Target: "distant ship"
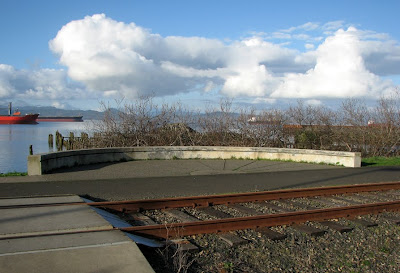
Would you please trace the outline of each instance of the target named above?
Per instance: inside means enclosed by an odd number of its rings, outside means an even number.
[[[41,116],[37,118],[38,123],[39,122],[83,122],[83,116]]]
[[[0,115],[0,124],[37,124],[37,121],[39,114],[31,114],[21,115],[21,114],[18,110],[12,114],[12,104],[10,101],[8,108],[8,115]]]

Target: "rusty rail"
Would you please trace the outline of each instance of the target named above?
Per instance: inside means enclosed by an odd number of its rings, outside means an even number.
[[[362,215],[380,213],[386,211],[400,211],[400,200],[395,201],[356,205],[344,207],[338,207],[273,214],[265,214],[245,217],[203,221],[128,227],[126,228],[113,228],[102,230],[119,230],[136,234],[164,238],[176,237],[199,234],[226,232],[236,230],[284,225],[300,224],[309,221],[323,221],[331,219],[344,218],[351,218]],[[328,187],[295,189],[221,195],[188,197],[145,200],[139,200],[84,203],[86,202],[72,203],[47,203],[26,205],[0,206],[0,209],[5,209],[25,207],[52,206],[85,205],[95,207],[111,209],[127,213],[143,210],[176,208],[183,207],[203,207],[217,205],[250,202],[261,202],[271,200],[288,199],[292,198],[322,196],[326,195],[343,194],[400,189],[400,182],[389,182],[385,183],[366,184]],[[70,233],[92,232],[92,230],[72,232]],[[39,236],[58,235],[59,234],[44,234]]]
[[[322,221],[340,218],[353,218],[360,215],[375,214],[387,211],[400,211],[400,200],[395,201],[340,207],[291,212],[285,213],[271,214],[234,218],[229,218],[214,220],[192,222],[176,223],[142,226],[138,226],[119,228],[112,228],[88,230],[71,231],[56,233],[46,233],[34,235],[13,235],[0,237],[0,240],[5,240],[18,238],[41,237],[55,235],[59,235],[83,233],[118,230],[134,234],[167,239],[198,234],[221,233],[237,230],[250,229],[256,229],[262,227],[270,227],[282,225],[290,225],[303,223],[309,221]]]
[[[341,186],[337,186],[314,188],[307,188],[269,191],[221,195],[199,196],[191,197],[169,198],[159,199],[139,200],[108,202],[99,202],[89,203],[90,206],[99,207],[103,207],[123,212],[137,212],[143,210],[162,209],[188,207],[203,207],[228,204],[274,200],[295,198],[320,196],[340,194],[345,194],[378,191],[384,191],[396,189],[400,189],[400,182],[388,182],[386,183],[381,183],[365,184]]]
[[[323,221],[331,219],[344,218],[350,218],[362,215],[380,213],[386,211],[400,211],[400,201],[387,202],[343,207],[339,207],[324,209],[319,209],[303,211],[245,217],[203,221],[197,222],[177,223],[146,226],[137,226],[125,228],[121,228],[120,230],[140,235],[149,235],[155,237],[165,238],[185,236],[197,234],[201,234],[225,232],[236,230],[249,229],[253,229],[261,227],[269,227],[281,225],[289,225],[303,223],[309,221]]]
[[[385,191],[389,190],[400,189],[400,182],[388,182],[384,183],[361,184],[355,185],[337,186],[313,188],[307,188],[267,191],[259,192],[202,196],[171,198],[138,200],[118,201],[96,202],[88,203],[84,202],[74,203],[54,203],[23,205],[0,206],[0,209],[4,209],[24,207],[51,206],[80,205],[86,205],[95,207],[111,209],[122,212],[136,212],[144,210],[161,209],[188,207],[204,207],[216,205],[263,201],[307,197],[322,196],[340,194],[346,194],[377,191]]]

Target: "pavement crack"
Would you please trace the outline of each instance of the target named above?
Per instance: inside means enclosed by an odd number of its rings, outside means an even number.
[[[199,163],[203,165],[204,166],[205,166],[210,169],[215,170],[219,170],[217,169],[216,169],[206,164],[200,160],[199,159]]]
[[[255,161],[253,161],[251,162],[246,164],[238,167],[234,169],[233,170],[233,171],[237,171],[244,167],[248,166],[252,164],[254,164]]]

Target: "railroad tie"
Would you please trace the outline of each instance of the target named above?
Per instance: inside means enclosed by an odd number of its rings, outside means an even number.
[[[345,206],[344,204],[335,202],[327,199],[326,197],[316,197],[312,198],[312,199],[329,207],[341,207]]]
[[[326,232],[327,231],[323,230],[310,226],[303,224],[296,224],[291,226],[293,227],[293,228],[303,233],[305,233],[309,235],[317,237],[320,236],[324,235]],[[275,210],[275,211],[284,213],[291,212],[293,211],[274,204],[265,202],[262,202],[258,204],[260,205],[270,209]]]
[[[215,209],[211,207],[206,207],[197,209],[209,215],[220,219],[233,218],[233,216],[224,212]]]
[[[342,225],[333,221],[321,221],[319,223],[329,228],[337,231],[341,233],[353,231],[352,230],[355,228],[351,227]],[[281,200],[281,202],[285,203],[292,206],[298,207],[302,209],[309,210],[314,210],[319,208],[312,206],[311,206],[294,201],[290,200]]]
[[[134,225],[139,226],[156,225],[157,223],[151,219],[151,218],[141,213],[133,213],[135,212],[131,213],[124,214],[124,218],[129,221],[133,222]]]
[[[164,213],[179,220],[183,222],[199,222],[200,220],[188,214],[177,209],[166,209],[168,210],[163,210]],[[171,242],[176,250],[179,251],[198,251],[198,247],[186,239],[174,239],[176,240],[172,240],[168,241]]]
[[[337,231],[341,233],[353,231],[352,230],[355,228],[351,227],[342,225],[338,223],[336,223],[332,221],[323,221],[319,223],[321,224],[328,227],[329,228]]]
[[[383,202],[388,200],[386,199],[394,199],[389,197],[394,196],[396,196],[395,200],[399,198],[400,196],[400,195],[390,193],[374,192],[375,193],[371,193],[364,195],[357,195],[356,198],[360,200],[363,200],[369,202]],[[399,226],[400,222],[400,218],[395,216],[382,215],[381,217]],[[377,224],[375,223],[369,222],[363,219],[361,225],[369,227],[377,226]],[[370,195],[374,194],[373,195],[373,196]]]
[[[396,191],[390,191],[388,192],[384,192],[384,193],[382,192],[376,193],[380,196],[387,196],[387,195],[396,197],[396,199],[400,198],[400,192]]]
[[[166,209],[168,210],[163,210],[164,213],[179,220],[183,222],[198,222],[202,220],[197,219],[197,218],[186,213],[177,209]]]
[[[389,221],[397,225],[400,225],[400,218],[395,216],[384,216],[382,217]]]
[[[392,192],[374,192],[374,195],[385,200],[388,199],[396,200],[400,199],[400,193],[391,191]]]
[[[197,222],[202,221],[182,211],[175,209],[167,209],[169,210],[164,210],[165,213],[173,217],[174,217],[183,222]],[[232,233],[224,233],[222,234],[218,234],[221,239],[231,246],[234,246],[242,244],[247,243],[247,241],[236,235]]]
[[[267,227],[260,227],[255,230],[265,236],[271,240],[282,240],[288,237],[286,236],[288,235],[277,232]],[[251,208],[249,208],[239,204],[232,204],[228,206],[242,213],[252,215],[262,215],[263,213]]]
[[[248,241],[240,237],[239,236],[229,232],[228,233],[224,233],[218,234],[221,239],[227,243],[231,247],[248,243]]]
[[[248,242],[248,241],[230,232],[226,233],[224,233],[218,234],[220,238],[228,244],[228,245],[233,246],[244,244]],[[230,215],[221,211],[215,209],[211,207],[206,207],[202,208],[197,209],[209,215],[220,219],[232,218],[234,217]]]
[[[375,202],[382,202],[382,200],[375,200],[380,198],[378,197],[380,196],[375,195],[375,193],[374,194],[375,196],[370,195],[372,194],[366,194],[362,195],[358,194],[359,195],[353,195],[352,197],[356,199],[361,201],[362,202],[374,203]]]
[[[326,231],[321,229],[310,226],[303,224],[296,224],[291,226],[293,227],[293,228],[303,233],[305,233],[312,236],[316,237],[323,236],[326,232]]]
[[[359,225],[366,227],[373,227],[378,226],[378,224],[373,222],[362,219],[356,218],[355,219],[351,219],[351,221]]]
[[[353,200],[348,198],[336,196],[332,196],[329,198],[335,201],[343,202],[347,203],[351,205],[358,205],[362,204],[362,202]]]
[[[168,244],[172,245],[173,249],[178,252],[194,252],[199,250],[199,248],[186,239],[174,239],[168,241]]]
[[[351,218],[350,221],[359,225],[366,227],[374,227],[378,225],[378,224],[373,222],[362,219],[356,218]],[[331,197],[331,199],[342,201],[349,203],[351,205],[358,205],[363,204],[362,202],[353,200],[348,198],[335,196],[336,197]]]
[[[184,251],[197,251],[198,247],[189,241],[185,239],[175,239],[167,241],[167,245],[171,245],[174,250],[179,252]],[[158,224],[149,217],[140,213],[128,213],[130,214],[126,214],[126,216],[127,220],[131,220],[136,225],[144,226],[149,225],[156,225]],[[192,217],[195,219],[197,218]]]

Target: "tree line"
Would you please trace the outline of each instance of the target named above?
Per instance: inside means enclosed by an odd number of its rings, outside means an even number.
[[[237,146],[260,147],[294,148],[361,152],[363,156],[400,156],[400,97],[398,92],[390,96],[379,99],[374,107],[370,107],[361,99],[345,99],[336,110],[320,105],[310,105],[301,100],[286,109],[268,109],[260,112],[250,108],[233,107],[232,100],[224,100],[217,106],[207,106],[204,112],[189,110],[180,103],[157,105],[151,97],[140,98],[128,103],[119,102],[118,111],[114,111],[102,103],[105,115],[101,121],[93,123],[90,130],[94,132],[92,136],[80,144],[73,145],[75,149],[82,148],[110,147],[153,146]]]

